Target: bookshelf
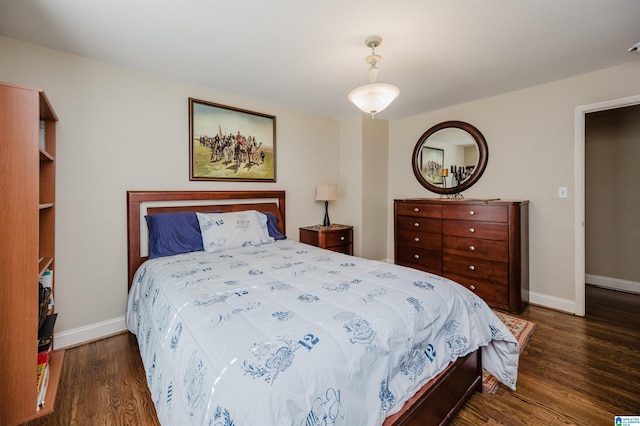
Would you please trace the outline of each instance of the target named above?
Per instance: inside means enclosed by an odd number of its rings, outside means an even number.
[[[55,295],[55,221],[56,127],[57,117],[43,90],[0,82],[0,160],[3,166],[0,170],[0,209],[3,224],[0,228],[0,240],[3,244],[0,260],[0,319],[3,325],[0,329],[2,348],[0,352],[0,384],[0,425],[16,425],[44,415],[53,411],[65,351],[53,351],[48,353],[47,390],[43,407],[38,407],[38,362],[39,324],[39,281],[46,272],[51,275],[51,291]],[[55,311],[54,304],[48,313],[52,315]]]

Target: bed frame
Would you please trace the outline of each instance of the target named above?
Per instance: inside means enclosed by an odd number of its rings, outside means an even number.
[[[147,227],[143,226],[145,214],[182,211],[216,212],[237,211],[252,209],[275,214],[279,219],[279,231],[286,235],[285,216],[285,191],[264,191],[252,190],[250,191],[127,191],[128,271],[128,289],[132,284],[133,277],[138,267],[148,258],[141,254],[141,238]],[[481,351],[478,350],[453,362],[441,373],[429,382],[406,403],[401,411],[387,418],[382,426],[426,426],[447,424],[474,391],[482,392],[482,376]],[[190,202],[196,203],[191,205],[185,205]]]

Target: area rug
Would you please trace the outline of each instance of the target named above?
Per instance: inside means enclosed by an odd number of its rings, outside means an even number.
[[[494,310],[494,312],[509,329],[519,343],[520,353],[522,352],[536,328],[536,323],[528,321]],[[483,391],[494,395],[498,389],[500,384],[496,377],[490,374],[483,369],[482,380]]]

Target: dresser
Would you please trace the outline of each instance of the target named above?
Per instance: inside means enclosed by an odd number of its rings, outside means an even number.
[[[335,224],[330,226],[314,225],[315,226],[302,227],[299,229],[300,235],[300,242],[346,254],[353,255],[353,226]]]
[[[394,229],[395,263],[429,272],[449,278],[463,285],[485,300],[489,306],[515,313],[521,312],[529,301],[528,232],[528,201],[430,199],[403,199],[394,201]]]

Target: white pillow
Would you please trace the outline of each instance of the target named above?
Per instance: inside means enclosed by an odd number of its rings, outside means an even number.
[[[267,225],[267,216],[255,210],[249,210],[245,211],[220,213],[201,213],[197,212],[197,216],[200,227],[203,243],[204,250],[207,252],[217,252],[232,248],[251,246],[274,242],[274,238],[269,235]]]

